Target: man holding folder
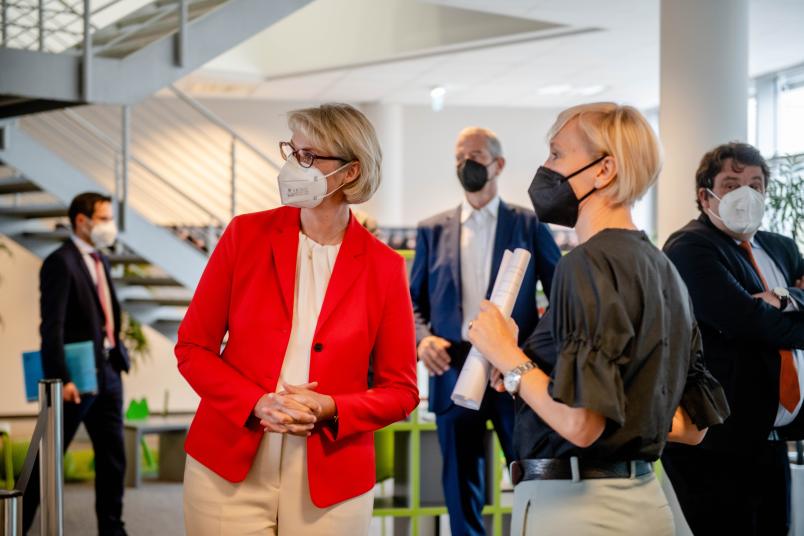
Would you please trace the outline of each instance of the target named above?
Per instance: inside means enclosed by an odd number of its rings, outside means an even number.
[[[69,208],[69,215],[72,231],[70,238],[44,261],[40,272],[41,340],[41,355],[44,378],[60,378],[64,385],[64,449],[68,448],[80,423],[84,423],[92,442],[95,459],[96,511],[99,535],[125,535],[122,519],[125,461],[123,434],[123,401],[121,372],[129,369],[128,353],[120,340],[120,309],[110,276],[108,260],[97,248],[109,248],[115,241],[116,231],[110,198],[101,194],[88,192],[74,197]],[[96,393],[81,393],[71,377],[66,363],[64,344],[93,341],[98,389]],[[39,492],[38,464],[25,492],[23,507],[24,532],[28,533],[38,506]]]

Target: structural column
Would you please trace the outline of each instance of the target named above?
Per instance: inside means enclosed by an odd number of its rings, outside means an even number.
[[[381,186],[370,201],[356,208],[374,217],[381,226],[397,227],[403,225],[403,201],[404,197],[403,160],[403,110],[400,104],[368,103],[360,107],[374,126],[382,149],[383,157]]]
[[[669,235],[697,216],[694,175],[703,153],[719,144],[734,140],[745,141],[747,132],[748,66],[748,26],[749,0],[661,0],[660,77],[660,103],[659,130],[665,153],[664,168],[658,184],[657,222],[659,245],[663,244]]]

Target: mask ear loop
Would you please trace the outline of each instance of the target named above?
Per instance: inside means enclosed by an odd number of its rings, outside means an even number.
[[[725,224],[724,220],[718,215],[716,215],[710,208],[706,208],[707,211],[710,216],[715,218]],[[715,194],[714,193],[710,188],[706,188],[706,191],[714,197],[720,202],[722,202],[722,199]]]
[[[600,157],[592,162],[581,168],[569,175],[565,177],[565,181],[567,181],[571,178],[579,174],[597,164],[608,156],[604,154]],[[587,198],[594,193],[600,189],[592,187],[594,188],[588,192],[578,200],[579,203],[583,202]]]
[[[348,166],[358,161],[352,161],[346,163],[340,167],[333,171],[323,176],[325,178],[335,174],[344,169]],[[320,197],[320,199],[324,199],[332,195],[348,184],[344,182],[339,186],[333,190]]]

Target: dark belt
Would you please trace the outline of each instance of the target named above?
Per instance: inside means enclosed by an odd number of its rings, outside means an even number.
[[[642,460],[637,460],[629,462],[607,462],[573,459],[527,459],[515,461],[511,465],[511,476],[513,484],[517,486],[519,482],[531,480],[572,480],[639,477],[652,472],[652,464]],[[573,464],[576,464],[576,475],[573,475]]]

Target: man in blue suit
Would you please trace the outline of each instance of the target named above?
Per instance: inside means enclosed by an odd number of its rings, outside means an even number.
[[[435,413],[443,461],[442,480],[453,536],[485,534],[481,513],[485,500],[485,459],[483,439],[487,420],[491,419],[509,464],[515,459],[511,441],[514,419],[514,403],[510,395],[487,388],[480,411],[466,409],[452,403],[451,394],[471,345],[467,341],[468,324],[477,315],[481,301],[489,298],[505,249],[525,248],[532,256],[512,316],[520,328],[519,340],[522,344],[536,326],[539,318],[536,301],[537,281],[541,281],[544,291],[549,295],[554,268],[560,257],[560,252],[548,228],[540,223],[532,210],[504,203],[498,196],[498,178],[505,164],[500,143],[495,134],[487,129],[471,127],[460,132],[456,146],[456,161],[458,177],[465,191],[465,199],[461,206],[430,218],[419,225],[410,284],[416,324],[418,355],[430,373],[429,408]]]

